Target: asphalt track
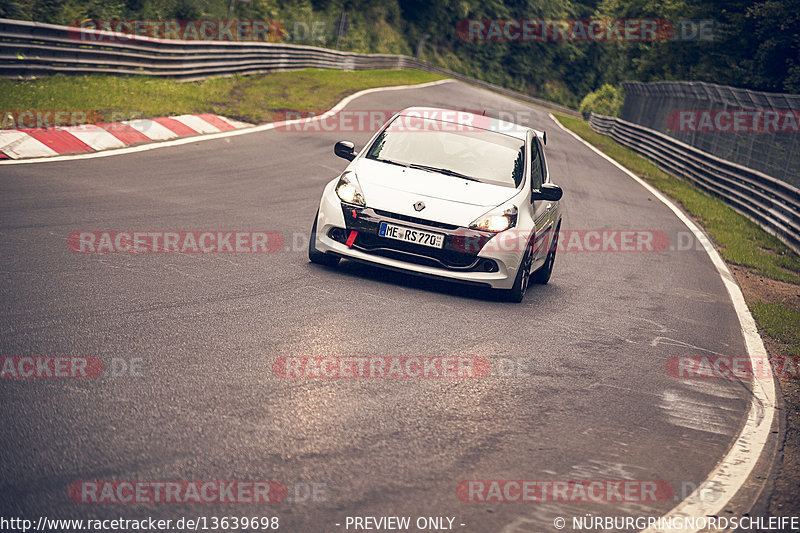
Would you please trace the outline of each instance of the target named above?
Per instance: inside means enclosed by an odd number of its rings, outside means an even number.
[[[550,285],[532,288],[521,305],[502,302],[490,293],[345,262],[333,270],[308,263],[304,245],[323,186],[346,165],[331,152],[333,143],[345,136],[361,148],[371,133],[291,132],[274,130],[113,157],[0,167],[1,355],[84,355],[139,364],[139,374],[87,380],[0,380],[0,515],[61,518],[279,516],[283,532],[343,532],[347,516],[450,516],[458,531],[554,531],[553,518],[581,515],[662,515],[703,481],[731,446],[749,410],[749,391],[741,382],[716,379],[678,380],[665,371],[670,357],[708,354],[747,355],[739,323],[720,276],[701,249],[648,252],[566,252],[559,254]],[[565,189],[563,230],[653,230],[675,237],[686,229],[673,213],[638,184],[554,125],[544,111],[457,82],[433,87],[369,94],[353,100],[347,109],[397,109],[415,104],[516,114],[519,121],[547,131],[551,178]],[[288,380],[271,372],[277,356],[481,356],[518,370],[511,375],[467,380]],[[77,504],[70,500],[67,487],[80,480],[278,480],[290,489],[288,501],[274,504]],[[80,230],[274,230],[286,235],[288,250],[271,254],[75,254],[65,245],[68,234]],[[674,486],[674,496],[659,502],[463,503],[455,495],[461,480],[554,480],[665,480]],[[313,483],[324,486],[324,496],[303,500],[292,495]]]

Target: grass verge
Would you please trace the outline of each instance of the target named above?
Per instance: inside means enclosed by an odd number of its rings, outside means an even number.
[[[800,357],[800,310],[789,308],[779,303],[771,302],[755,301],[749,305],[756,320],[766,333],[782,344],[786,345],[790,356]]]
[[[73,76],[60,74],[28,81],[0,79],[0,111],[90,111],[103,117],[105,121],[114,121],[123,118],[143,118],[209,112],[255,124],[270,122],[277,113],[289,110],[308,112],[317,112],[329,109],[345,96],[363,89],[385,86],[422,83],[442,79],[443,76],[412,70],[373,70],[349,72],[334,70],[307,69],[298,71],[278,72],[247,76],[216,77],[194,82],[182,82],[174,80],[142,76],[121,77],[101,74],[95,75]]]

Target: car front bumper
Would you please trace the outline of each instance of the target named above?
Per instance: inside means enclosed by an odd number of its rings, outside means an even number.
[[[342,204],[333,190],[334,182],[327,186],[320,205],[316,236],[315,247],[320,251],[398,271],[499,289],[512,288],[524,250],[516,249],[504,250],[500,247],[491,245],[494,234],[397,214],[368,207],[362,208]],[[378,228],[382,222],[444,235],[444,247],[440,249],[399,241],[378,236]]]

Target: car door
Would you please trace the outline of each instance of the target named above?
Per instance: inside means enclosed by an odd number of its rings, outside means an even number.
[[[531,176],[531,200],[535,231],[534,246],[534,264],[543,262],[546,257],[552,237],[552,219],[551,212],[553,208],[552,202],[533,198],[546,180],[546,163],[542,145],[537,135],[533,135],[530,146]]]

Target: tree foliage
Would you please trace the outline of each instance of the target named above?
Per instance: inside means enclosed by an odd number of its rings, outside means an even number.
[[[795,0],[596,0],[252,0],[234,0],[233,18],[312,22],[323,22],[328,31],[311,44],[357,51],[414,54],[422,37],[427,34],[422,58],[477,78],[577,106],[583,96],[607,84],[618,86],[623,80],[698,80],[759,90],[797,93],[800,89],[800,11]],[[635,18],[664,19],[676,26],[683,21],[713,21],[711,39],[676,38],[658,42],[469,42],[459,37],[455,27],[464,19],[583,19],[592,17],[619,19]],[[0,0],[0,17],[66,24],[85,19],[226,19],[230,0]],[[337,39],[334,22],[344,9],[350,23],[347,33]]]
[[[624,98],[622,90],[615,87],[609,84],[605,84],[598,89],[587,94],[581,102],[579,110],[584,117],[588,117],[589,114],[593,112],[597,114],[608,116],[619,116],[621,111]]]

